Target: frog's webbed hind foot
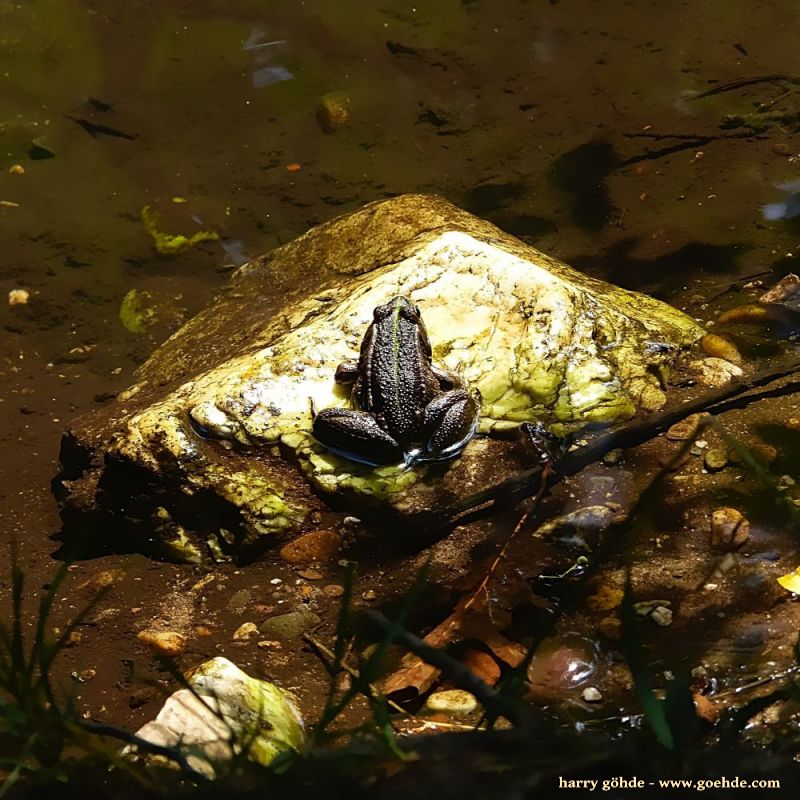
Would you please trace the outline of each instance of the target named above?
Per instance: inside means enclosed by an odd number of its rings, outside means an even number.
[[[425,437],[424,452],[420,452],[420,460],[442,461],[458,456],[474,435],[479,421],[480,409],[477,399],[464,389],[453,389],[434,398],[426,407],[424,413],[424,423]]]
[[[321,411],[314,418],[312,430],[315,437],[318,441],[333,452],[350,460],[373,466],[400,464],[404,462],[404,453],[397,441],[384,431],[370,414],[360,411],[343,408],[329,408]]]

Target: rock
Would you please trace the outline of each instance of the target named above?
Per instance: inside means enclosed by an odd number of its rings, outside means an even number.
[[[323,587],[323,591],[326,596],[333,598],[337,598],[341,597],[344,593],[344,587],[338,584],[330,584]]]
[[[697,434],[702,416],[701,414],[693,414],[673,425],[666,431],[666,437],[673,441],[682,441],[694,439]]]
[[[302,535],[282,547],[280,551],[281,558],[291,564],[307,564],[313,562],[329,562],[335,559],[342,545],[341,537],[335,531],[327,530],[317,530]]]
[[[271,617],[264,621],[259,628],[260,633],[279,642],[287,642],[300,639],[304,633],[311,630],[321,622],[320,616],[308,610],[299,610]]]
[[[690,373],[694,375],[697,380],[711,388],[720,388],[735,379],[741,378],[743,374],[741,367],[721,358],[710,357],[690,362],[687,366]]]
[[[428,697],[425,705],[427,710],[438,713],[443,713],[453,715],[461,715],[468,714],[476,710],[478,706],[476,698],[470,693],[464,690],[458,689],[450,689],[435,692]]]
[[[724,468],[728,462],[728,456],[727,449],[723,446],[711,447],[706,453],[704,459],[704,466],[710,471],[718,471]]]
[[[299,749],[305,738],[302,719],[293,696],[272,684],[249,676],[225,658],[217,657],[202,664],[185,675],[190,687],[175,692],[167,699],[156,718],[139,729],[137,736],[153,744],[181,748],[190,766],[205,777],[214,779],[221,763],[229,760],[239,753],[246,752],[249,759],[266,766],[281,752]],[[135,747],[127,746],[122,753],[129,757],[137,755]]]
[[[28,303],[30,296],[29,290],[21,289],[14,289],[9,291],[8,296],[8,306],[24,305]]]
[[[137,634],[137,639],[148,646],[153,652],[162,657],[173,658],[179,655],[184,649],[186,645],[186,637],[181,633],[174,631],[144,630]]]
[[[80,519],[100,520],[99,510],[107,510],[129,545],[134,538],[172,558],[192,561],[241,555],[266,544],[273,535],[306,530],[314,516],[333,503],[344,513],[404,527],[494,485],[526,467],[514,441],[500,435],[516,428],[522,420],[537,419],[557,435],[629,419],[642,407],[651,409],[664,402],[662,380],[678,356],[706,332],[692,319],[662,302],[590,278],[438,198],[411,194],[376,203],[327,223],[239,269],[219,298],[176,333],[137,370],[136,381],[115,400],[73,424],[62,439],[61,493],[67,525],[81,528]],[[421,307],[437,366],[457,371],[483,397],[479,434],[445,470],[438,466],[368,468],[332,454],[311,437],[311,402],[321,409],[349,402],[333,378],[338,363],[356,356],[375,307],[402,293]],[[202,519],[201,531],[185,527],[192,518]]]
[[[370,589],[363,592],[362,597],[365,601],[370,602],[374,601],[378,597],[375,591]]]
[[[479,678],[489,685],[492,686],[496,684],[500,677],[501,673],[500,667],[493,657],[487,653],[483,651],[475,649],[469,649],[462,655],[461,659],[466,666]]]
[[[598,689],[594,687],[587,687],[582,691],[581,695],[584,701],[592,703],[600,702],[602,699],[602,695]]]
[[[705,335],[701,341],[701,347],[705,353],[709,356],[722,359],[737,365],[741,363],[742,359],[737,347],[729,338],[714,333],[710,333]]]
[[[719,721],[724,708],[716,705],[713,701],[701,693],[698,692],[693,694],[693,700],[696,714],[701,719],[713,725]]]
[[[778,452],[774,446],[762,443],[748,443],[743,447],[747,452],[759,461],[765,464],[769,464],[777,458]],[[734,463],[739,464],[744,463],[744,459],[738,450],[732,449],[729,455],[729,460]]]
[[[737,509],[726,507],[713,510],[711,517],[711,544],[716,548],[727,550],[736,549],[745,543],[749,537],[750,531],[750,523]]]
[[[232,637],[233,641],[245,641],[258,634],[259,632],[258,626],[251,622],[245,622],[237,628]]]
[[[318,570],[312,569],[306,569],[302,570],[299,570],[297,574],[306,580],[313,581],[321,580],[324,577],[322,572]]]

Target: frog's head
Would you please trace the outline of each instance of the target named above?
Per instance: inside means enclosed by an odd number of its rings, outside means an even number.
[[[412,303],[409,299],[404,296],[396,296],[384,305],[378,306],[374,309],[373,315],[375,323],[381,323],[393,317],[403,319],[414,324],[421,324],[421,313],[419,307]]]

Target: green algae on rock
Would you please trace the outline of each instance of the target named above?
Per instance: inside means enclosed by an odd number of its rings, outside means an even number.
[[[521,467],[513,445],[496,437],[528,420],[539,420],[557,435],[630,419],[639,409],[654,410],[664,404],[663,379],[678,354],[702,336],[704,330],[683,313],[659,301],[590,278],[436,197],[409,195],[374,204],[320,226],[264,258],[243,266],[231,281],[231,289],[172,337],[139,371],[136,384],[119,396],[119,410],[104,424],[95,418],[82,433],[80,422],[69,435],[76,443],[105,440],[107,461],[133,465],[150,477],[152,487],[165,480],[182,495],[180,518],[185,520],[187,497],[215,498],[231,510],[237,530],[226,536],[206,529],[205,543],[227,549],[253,544],[266,534],[301,530],[311,510],[322,508],[319,498],[334,499],[355,514],[369,508],[409,515],[442,507],[468,492],[477,491]],[[420,306],[432,343],[434,364],[457,373],[483,397],[479,435],[453,463],[408,469],[360,466],[327,451],[311,437],[311,409],[347,405],[348,393],[332,379],[338,363],[355,357],[374,308],[401,293]],[[291,272],[305,287],[278,295],[280,277]]]

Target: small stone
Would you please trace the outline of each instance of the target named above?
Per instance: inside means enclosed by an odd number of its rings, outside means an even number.
[[[789,273],[768,290],[759,297],[759,303],[776,303],[788,306],[796,310],[800,304],[800,276],[793,273]]]
[[[697,433],[701,418],[701,414],[693,414],[673,425],[667,430],[666,435],[667,438],[674,441],[681,441],[693,439]]]
[[[728,458],[727,449],[722,446],[717,447],[712,447],[706,452],[704,460],[705,467],[710,471],[718,471],[724,468],[728,462]]]
[[[10,306],[23,305],[28,303],[30,294],[26,289],[14,289],[8,292],[8,305]]]
[[[624,596],[624,591],[620,588],[607,585],[601,585],[593,594],[588,597],[586,601],[589,608],[598,611],[608,611],[618,607],[621,603]]]
[[[688,370],[703,384],[711,388],[719,388],[727,384],[734,379],[740,378],[743,374],[742,368],[724,359],[713,357],[708,357],[688,363]]]
[[[618,641],[621,637],[621,620],[617,617],[609,616],[600,620],[597,626],[597,629],[600,634],[613,641]]]
[[[717,723],[721,715],[723,709],[714,704],[708,697],[696,692],[693,696],[693,700],[697,716],[712,725]]]
[[[243,589],[234,593],[230,598],[227,605],[227,609],[232,613],[237,614],[241,614],[248,608],[251,603],[252,597],[252,593],[247,589]]]
[[[784,426],[791,430],[800,430],[800,418],[796,417],[792,417],[787,419]]]
[[[280,551],[281,558],[291,564],[308,564],[312,562],[327,562],[333,560],[341,548],[341,537],[334,531],[322,529],[304,534],[283,546]]]
[[[706,354],[711,357],[720,358],[737,365],[741,363],[742,358],[735,344],[727,337],[712,333],[709,333],[704,336],[701,342],[701,347]]]
[[[321,580],[324,574],[317,570],[313,569],[302,569],[304,570],[299,570],[297,574],[301,577],[307,580],[312,581]]]
[[[94,678],[97,670],[90,668],[79,671],[73,671],[71,674],[71,678],[77,682],[84,683]]]
[[[148,646],[152,651],[158,655],[169,658],[177,656],[182,652],[186,645],[186,637],[180,633],[175,631],[165,631],[145,630],[137,633],[137,639]]]
[[[317,626],[322,621],[318,615],[305,609],[271,617],[264,621],[259,628],[260,633],[272,639],[282,642],[287,642],[300,639],[305,632]]]
[[[237,628],[232,637],[233,641],[245,641],[249,639],[253,636],[259,633],[258,627],[253,622],[245,622]]]
[[[744,544],[749,537],[750,529],[750,523],[737,509],[725,507],[713,511],[711,517],[711,544],[716,548],[727,550],[733,550]]]
[[[429,696],[426,702],[426,708],[430,711],[441,713],[456,715],[468,714],[476,710],[478,705],[475,696],[465,690],[457,689],[450,689],[435,692]]]
[[[495,685],[500,678],[501,672],[499,665],[492,656],[481,650],[473,649],[469,649],[462,655],[462,661],[470,670],[474,674],[485,683],[491,686]]]
[[[796,483],[795,479],[790,475],[786,474],[781,476],[778,482],[781,487],[788,488],[794,486]]]
[[[316,110],[316,117],[319,125],[322,131],[327,134],[331,134],[347,125],[349,121],[350,107],[350,101],[348,97],[340,93],[330,93],[323,96]]]
[[[623,453],[622,449],[617,448],[612,450],[605,454],[603,460],[604,464],[611,466],[612,465],[616,465],[621,460]]]
[[[341,597],[344,593],[344,587],[338,584],[330,584],[323,587],[323,591],[325,595],[332,598],[336,598]]]
[[[653,621],[660,626],[668,626],[672,623],[673,613],[670,609],[664,606],[658,606],[651,612],[650,616]]]
[[[374,590],[369,589],[362,593],[362,599],[369,602],[370,602],[375,600],[377,596]]]
[[[274,640],[262,640],[257,643],[257,647],[264,649],[282,649],[282,645],[281,642]]]
[[[198,625],[193,629],[196,635],[201,638],[210,636],[212,633],[212,629],[205,625]]]
[[[598,689],[594,687],[586,687],[582,692],[582,697],[584,701],[592,703],[600,702],[602,699],[602,695]]]
[[[14,164],[8,168],[8,172],[11,174],[20,175],[25,174],[26,170],[21,164]]]

